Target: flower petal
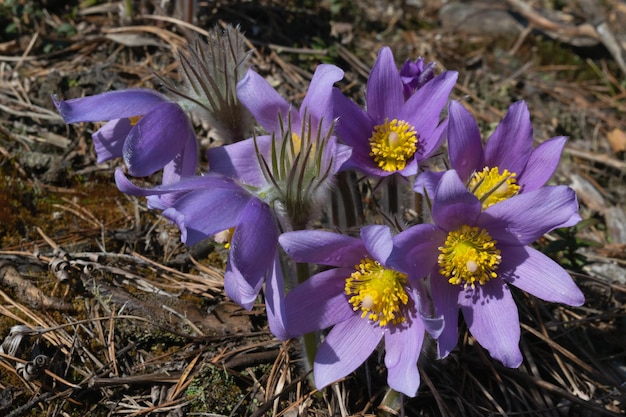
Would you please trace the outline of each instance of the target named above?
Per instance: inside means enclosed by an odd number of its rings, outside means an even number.
[[[431,157],[434,153],[440,149],[447,137],[448,131],[448,126],[449,120],[450,119],[446,118],[438,125],[430,136],[429,140],[421,142],[421,148],[418,147],[418,152],[414,158],[415,160],[422,161]]]
[[[449,105],[448,140],[448,148],[451,167],[457,171],[462,181],[467,182],[474,171],[480,171],[485,165],[483,148],[481,134],[475,119],[467,109],[459,102],[453,101]]]
[[[163,216],[175,222],[181,231],[181,240],[189,246],[207,238],[237,225],[240,213],[245,209],[252,197],[245,190],[226,188],[209,188],[209,189],[193,191],[186,194],[175,201],[174,205],[163,212]]]
[[[416,279],[426,276],[430,271],[437,260],[438,252],[438,248],[445,239],[445,233],[432,224],[417,224],[401,232],[393,237],[394,251],[392,255],[387,262],[387,266],[391,267],[401,272],[409,274],[412,278]]]
[[[272,140],[272,136],[261,136],[256,138],[252,138],[224,146],[216,147],[209,149],[206,154],[209,165],[210,172],[218,173],[231,178],[236,179],[242,183],[252,186],[259,187],[265,186],[267,182],[259,164],[255,149],[258,149],[260,154],[270,163],[269,157],[271,152]]]
[[[533,131],[527,106],[524,101],[519,101],[510,106],[504,118],[487,141],[484,148],[486,165],[490,167],[499,167],[500,170],[507,169],[511,172],[521,173],[526,165],[533,146]]]
[[[424,338],[425,327],[419,317],[414,317],[409,325],[401,330],[397,331],[390,331],[385,333],[385,365],[388,369],[388,375],[387,382],[391,388],[412,397],[416,395],[420,384],[420,376],[417,364]]]
[[[332,95],[334,116],[338,119],[336,129],[337,133],[343,142],[355,149],[355,152],[363,153],[367,155],[370,151],[369,139],[374,131],[374,122],[366,112],[355,103],[343,95],[343,93],[337,88],[333,88]]]
[[[560,160],[561,154],[567,140],[565,136],[559,136],[546,141],[542,143],[531,152],[530,157],[523,171],[517,179],[518,184],[522,187],[523,192],[532,191],[544,185],[548,181],[555,171]]]
[[[128,89],[124,90],[107,92],[91,96],[60,101],[54,96],[52,96],[55,105],[66,123],[87,122],[92,122],[110,120],[144,115],[150,112],[156,105],[169,101],[164,95],[160,94],[155,91],[146,89]]]
[[[198,160],[198,147],[197,140],[194,133],[190,132],[182,149],[163,169],[162,184],[166,185],[178,182],[185,177],[191,177],[195,172]]]
[[[287,330],[287,316],[285,304],[284,285],[284,279],[281,265],[278,253],[276,253],[266,281],[265,299],[266,309],[270,330],[274,336],[280,340],[286,340],[292,337]]]
[[[131,175],[139,177],[148,176],[162,168],[180,152],[190,136],[196,137],[191,123],[185,112],[176,103],[161,103],[156,106],[137,123],[130,131],[123,147],[124,160]]]
[[[480,213],[481,205],[478,199],[473,194],[469,193],[454,170],[450,170],[445,172],[438,184],[432,204],[432,216],[436,225],[447,231],[454,230],[462,225],[473,224]]]
[[[344,72],[338,66],[327,64],[320,64],[316,69],[305,97],[301,105],[300,116],[303,117],[306,111],[307,117],[311,116],[316,126],[322,121],[322,126],[321,130],[323,135],[328,132],[334,119],[332,100],[332,94],[333,84],[343,78]]]
[[[372,225],[361,228],[361,236],[368,253],[377,261],[383,265],[386,265],[386,262],[392,252],[393,244],[391,232],[388,226],[376,225]]]
[[[122,157],[124,143],[132,127],[131,124],[130,119],[126,118],[115,119],[108,122],[92,135],[93,142],[97,157],[97,162],[100,163],[107,161],[114,158]]]
[[[345,281],[355,269],[335,268],[316,274],[293,289],[287,295],[285,301],[288,334],[293,338],[308,333],[324,329],[355,316],[361,318],[359,314],[355,313],[345,294]]]
[[[434,198],[435,194],[436,188],[441,178],[445,172],[443,171],[438,172],[430,171],[424,171],[419,174],[416,179],[413,187],[414,191],[426,197],[429,202]]]
[[[291,120],[295,127],[300,128],[300,116],[291,106],[266,80],[253,70],[249,69],[244,77],[237,83],[237,96],[239,100],[250,112],[261,126],[270,132],[280,133],[279,115],[286,120],[291,112]]]
[[[124,174],[122,168],[117,168],[115,172],[115,179],[118,189],[127,194],[137,196],[146,196],[161,195],[173,193],[187,193],[193,191],[209,191],[213,189],[229,189],[235,192],[240,191],[245,193],[244,190],[230,179],[219,175],[212,175],[196,176],[190,177],[175,183],[148,188],[139,187],[132,183]]]
[[[422,143],[425,149],[432,149],[433,146],[428,143],[433,140],[437,141],[441,138],[433,134],[440,121],[440,116],[443,109],[447,103],[450,93],[456,83],[458,75],[457,71],[446,71],[428,82],[411,96],[407,101],[399,114],[399,118],[408,122],[416,129],[419,139]]]
[[[224,285],[226,294],[237,303],[247,309],[251,309],[259,292],[261,285],[273,262],[276,252],[278,240],[278,229],[270,207],[256,198],[250,198],[246,206],[240,213],[230,244],[229,260]],[[230,282],[226,282],[230,278]]]
[[[578,206],[575,193],[571,188],[564,186],[548,186],[529,192],[517,195],[487,208],[478,218],[476,225],[485,228],[493,239],[504,244],[517,245],[526,245],[531,243],[548,232],[571,222],[573,218],[577,216]]]
[[[314,364],[314,376],[316,388],[320,389],[351,373],[369,357],[383,337],[383,331],[358,315],[354,315],[351,319],[338,323],[327,336],[325,341],[321,344],[317,353]]]
[[[346,267],[351,268],[362,259],[369,255],[362,240],[348,236],[327,231],[317,230],[302,230],[283,233],[279,238],[279,242],[289,256],[297,262],[305,262],[340,267]]]
[[[385,118],[393,119],[397,117],[404,103],[404,97],[403,86],[398,69],[395,63],[392,51],[389,47],[385,46],[379,50],[378,56],[370,73],[367,84],[366,100],[367,104],[367,112],[378,124],[384,122]]]
[[[584,296],[571,277],[559,264],[537,250],[530,247],[507,247],[502,249],[502,262],[500,267],[502,279],[531,294],[546,301],[561,303],[574,306],[581,306],[584,302]]]
[[[468,287],[459,293],[459,302],[463,315],[471,333],[475,337],[479,344],[489,351],[490,355],[508,367],[518,367],[522,361],[522,356],[519,348],[520,330],[518,310],[508,287],[502,280],[494,279],[474,288]]]
[[[431,294],[435,308],[436,315],[443,317],[445,325],[437,340],[438,342],[438,353],[440,358],[444,358],[454,349],[458,342],[458,312],[459,308],[458,303],[459,293],[462,286],[450,284],[445,277],[441,276],[438,272],[438,265],[433,268],[430,281],[431,287]]]

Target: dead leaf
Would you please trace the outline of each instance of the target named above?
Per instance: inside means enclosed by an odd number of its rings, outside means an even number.
[[[626,151],[626,133],[620,129],[616,128],[607,133],[607,138],[612,149],[614,153],[622,152]]]

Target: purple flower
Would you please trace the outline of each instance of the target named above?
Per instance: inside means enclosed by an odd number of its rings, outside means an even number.
[[[129,89],[120,91],[114,91],[86,97],[60,101],[53,96],[54,103],[66,123],[109,121],[92,135],[99,163],[118,157],[123,157],[130,174],[137,177],[147,176],[164,168],[163,183],[171,183],[184,176],[193,175],[197,161],[197,144],[193,128],[187,116],[179,106],[157,92],[145,89]]]
[[[339,167],[350,155],[349,148],[337,144],[332,132],[332,109],[329,109],[332,84],[344,75],[339,68],[328,65],[320,65],[314,76],[300,112],[296,112],[256,73],[250,71],[241,83],[240,99],[263,126],[273,131],[271,136],[260,136],[217,148],[210,149],[207,153],[210,171],[207,175],[186,178],[177,183],[146,190],[133,185],[120,171],[116,172],[117,187],[128,194],[148,196],[150,207],[164,209],[163,215],[176,223],[181,230],[183,242],[190,245],[202,239],[227,231],[232,234],[229,251],[229,258],[224,278],[226,294],[245,308],[250,310],[266,279],[266,302],[271,330],[279,338],[284,338],[283,279],[277,252],[279,230],[290,230],[296,227],[303,227],[312,216],[311,205],[320,205]]]
[[[440,114],[457,79],[457,72],[448,71],[429,81],[416,91],[405,101],[403,81],[394,61],[391,50],[384,46],[380,51],[367,83],[366,100],[366,111],[344,96],[337,88],[333,95],[335,115],[340,118],[337,127],[338,136],[353,149],[352,157],[345,168],[357,168],[369,175],[377,177],[386,177],[397,172],[404,176],[417,174],[418,162],[430,156],[442,143],[444,125],[439,124]]]
[[[518,367],[522,360],[519,344],[520,333],[518,311],[510,291],[509,284],[547,301],[580,306],[584,301],[583,295],[566,271],[554,261],[528,245],[546,233],[566,222],[574,223],[579,220],[576,196],[571,188],[563,186],[547,186],[512,197],[483,210],[480,201],[470,193],[455,171],[451,169],[443,175],[432,196],[432,215],[434,223],[413,226],[397,235],[395,241],[400,250],[407,253],[405,269],[415,269],[416,274],[430,274],[431,293],[436,313],[444,317],[445,327],[438,340],[440,356],[445,356],[456,346],[458,335],[457,319],[459,307],[472,335],[495,358],[510,367]]]
[[[422,318],[423,281],[413,280],[399,266],[396,259],[402,259],[404,254],[396,254],[390,230],[385,226],[368,226],[361,229],[361,239],[329,232],[312,230],[289,232],[280,236],[279,241],[287,253],[297,262],[316,263],[336,267],[314,275],[288,293],[285,302],[288,333],[293,336],[301,335],[334,326],[318,349],[314,364],[314,374],[316,387],[321,388],[351,373],[367,359],[383,339],[386,351],[385,364],[388,369],[388,382],[390,387],[409,396],[416,395],[420,380],[417,363],[426,330],[437,336],[443,323],[437,319],[426,319]]]
[[[559,162],[561,153],[567,138],[562,136],[551,138],[533,149],[533,131],[527,106],[523,100],[510,106],[505,117],[488,139],[483,147],[480,131],[474,118],[460,103],[453,101],[449,104],[448,139],[449,158],[452,169],[456,170],[459,176],[471,192],[481,200],[483,209],[518,194],[535,190],[543,186],[553,174]],[[427,174],[416,182],[416,191],[421,188],[432,174]]]
[[[268,202],[286,217],[283,223],[287,230],[304,228],[309,221],[317,216],[328,197],[334,176],[351,154],[351,148],[338,143],[333,133],[332,103],[331,98],[333,84],[343,77],[343,71],[336,66],[323,64],[317,67],[308,90],[299,111],[295,109],[276,92],[259,74],[250,70],[238,85],[237,92],[238,98],[249,110],[255,118],[270,134],[224,147],[211,149],[207,154],[211,170],[236,179],[258,190],[264,195],[263,200]],[[259,158],[259,163],[249,163],[251,156]]]
[[[425,65],[424,64],[424,59],[420,57],[415,62],[407,59],[400,69],[400,76],[403,84],[405,100],[406,100],[429,81],[435,77],[434,71],[436,66],[436,62],[431,62]]]

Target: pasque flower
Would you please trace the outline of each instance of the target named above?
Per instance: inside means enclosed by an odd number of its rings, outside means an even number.
[[[269,135],[260,136],[251,141],[246,141],[209,151],[208,158],[212,170],[237,179],[255,187],[260,195],[286,218],[286,230],[305,228],[308,222],[317,216],[327,199],[336,173],[352,153],[350,148],[337,142],[333,129],[334,125],[331,94],[333,84],[343,77],[343,70],[333,65],[322,64],[317,67],[309,88],[298,111],[273,89],[269,83],[253,70],[249,70],[237,87],[238,98],[249,110],[260,125],[268,131]],[[257,155],[259,164],[251,164],[243,162],[251,155]]]
[[[344,75],[340,68],[322,64],[315,73],[303,104],[304,110],[299,113],[291,111],[291,107],[258,75],[249,73],[243,80],[241,98],[261,124],[276,129],[272,134],[249,139],[221,147],[210,149],[207,154],[210,170],[208,174],[183,179],[177,183],[145,189],[135,186],[118,170],[115,177],[119,189],[129,194],[148,196],[151,207],[164,210],[163,215],[176,223],[182,232],[182,241],[189,245],[225,231],[231,234],[228,260],[224,280],[226,294],[243,307],[250,309],[266,279],[266,303],[271,329],[277,337],[284,338],[282,301],[283,285],[277,250],[279,231],[302,227],[313,217],[313,207],[321,206],[335,173],[350,154],[349,148],[337,144],[332,132],[332,120],[325,121],[333,112],[329,109],[332,84]],[[255,84],[247,93],[247,83]]]
[[[338,136],[353,149],[352,157],[345,168],[356,168],[374,177],[384,177],[397,173],[406,176],[417,174],[418,162],[430,156],[440,145],[443,139],[442,131],[444,127],[440,122],[440,114],[457,79],[457,72],[448,71],[432,79],[424,84],[405,100],[405,85],[397,68],[391,50],[384,46],[380,51],[367,82],[366,101],[366,111],[361,108],[336,89],[333,95],[335,116],[339,118],[337,129]]]
[[[455,170],[471,192],[481,200],[483,209],[518,194],[535,190],[544,185],[556,170],[566,140],[564,136],[553,137],[533,149],[533,131],[527,106],[523,100],[510,106],[504,118],[487,140],[484,147],[478,126],[474,118],[459,102],[451,101],[449,105],[447,134],[450,166]],[[442,174],[426,173],[416,181],[415,186],[418,191],[424,186],[431,187],[435,183],[429,178]]]
[[[319,347],[314,362],[314,375],[316,387],[321,388],[349,374],[364,362],[384,339],[385,349],[385,364],[388,369],[388,383],[391,388],[413,397],[417,392],[420,380],[417,364],[426,329],[436,337],[443,324],[440,319],[427,319],[422,317],[424,290],[422,280],[415,279],[398,263],[405,255],[396,251],[390,229],[385,226],[372,225],[361,229],[360,239],[330,232],[310,230],[289,232],[280,236],[279,241],[289,256],[298,262],[315,263],[334,267],[311,277],[288,293],[285,302],[288,333],[294,337],[333,326]]]
[[[60,101],[53,95],[54,103],[66,123],[109,121],[92,135],[98,163],[122,156],[131,176],[139,177],[150,175],[159,170],[164,169],[163,180],[165,184],[174,182],[184,176],[193,175],[197,161],[197,145],[195,133],[187,116],[180,107],[161,94],[147,89],[130,89],[119,91],[113,91],[91,96]]]
[[[407,229],[396,236],[396,245],[407,254],[405,262],[411,262],[418,273],[430,273],[431,293],[436,312],[444,317],[445,327],[438,340],[439,354],[444,357],[456,346],[458,335],[457,321],[459,308],[472,335],[495,358],[510,367],[518,367],[522,360],[519,344],[520,333],[518,312],[508,285],[512,285],[544,300],[572,305],[581,305],[584,301],[583,295],[567,272],[555,262],[529,245],[544,234],[567,222],[573,224],[580,220],[575,192],[567,186],[546,186],[514,196],[483,210],[479,199],[469,192],[454,169],[444,173],[432,196],[432,215],[434,224],[420,224]]]

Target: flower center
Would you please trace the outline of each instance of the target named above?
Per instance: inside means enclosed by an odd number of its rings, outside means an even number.
[[[459,229],[448,233],[444,246],[438,248],[440,252],[438,259],[438,263],[441,268],[439,272],[446,277],[451,284],[463,284],[467,287],[469,285],[473,287],[477,281],[481,285],[492,279],[497,277],[496,271],[501,261],[500,251],[496,247],[497,241],[493,240],[485,229],[464,225]]]
[[[383,124],[375,126],[372,136],[369,140],[371,151],[369,155],[374,157],[374,160],[380,168],[388,172],[392,172],[404,169],[408,160],[414,155],[417,150],[418,137],[414,128],[407,122],[400,120],[394,119],[390,122],[386,118]]]
[[[482,204],[483,210],[495,204],[518,194],[520,189],[515,178],[516,173],[512,173],[505,169],[501,174],[498,167],[489,168],[485,167],[482,171],[474,173],[469,182],[468,186],[468,190],[479,198]]]
[[[368,258],[361,260],[359,264],[355,266],[356,272],[352,273],[350,277],[346,279],[345,291],[346,295],[350,296],[349,303],[353,305],[353,311],[362,310],[361,317],[376,322],[382,327],[390,323],[395,324],[402,323],[406,320],[401,311],[402,305],[406,305],[408,301],[408,296],[404,287],[407,283],[407,275],[393,270],[384,268],[381,264]]]

